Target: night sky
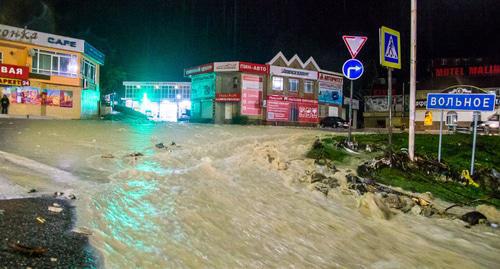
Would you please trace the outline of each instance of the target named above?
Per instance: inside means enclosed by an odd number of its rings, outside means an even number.
[[[104,92],[120,83],[121,79],[134,80],[161,80],[165,81],[184,80],[182,73],[183,68],[209,62],[239,60],[263,63],[268,61],[280,50],[289,58],[296,53],[304,60],[313,55],[321,68],[339,72],[344,61],[350,57],[341,37],[345,34],[368,35],[368,41],[358,57],[365,65],[366,72],[362,83],[366,88],[375,77],[387,74],[378,64],[378,28],[383,25],[399,30],[402,34],[403,70],[395,72],[395,76],[407,81],[409,72],[410,0],[342,0],[338,1],[290,0],[179,0],[175,1],[147,0],[140,1],[112,0],[92,0],[80,1],[58,0],[0,0],[0,22],[7,24],[60,34],[85,39],[108,55],[102,74]],[[500,0],[419,0],[418,61],[439,57],[498,57],[500,45]]]

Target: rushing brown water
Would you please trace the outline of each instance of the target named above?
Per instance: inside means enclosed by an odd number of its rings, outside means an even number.
[[[324,135],[323,131],[260,126],[244,127],[238,126],[119,123],[86,121],[14,121],[2,120],[0,126],[0,144],[2,167],[0,171],[0,188],[3,196],[13,196],[32,186],[46,192],[71,189],[77,196],[77,225],[92,229],[91,243],[102,255],[103,266],[107,268],[498,268],[500,261],[500,233],[492,228],[476,226],[468,230],[461,221],[398,214],[389,221],[358,213],[356,197],[335,192],[327,197],[310,191],[297,181],[308,170],[314,169],[314,164],[303,157],[316,135]],[[162,141],[169,149],[158,149],[153,146]],[[126,155],[136,151],[145,155],[134,158]],[[101,158],[102,154],[112,154],[116,158]],[[286,170],[279,166],[279,162],[288,164]],[[279,161],[270,163],[269,158]]]

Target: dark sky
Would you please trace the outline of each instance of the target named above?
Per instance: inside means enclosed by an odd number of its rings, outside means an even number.
[[[70,36],[84,38],[108,55],[109,68],[122,68],[127,74],[128,80],[182,80],[182,68],[213,61],[240,60],[264,63],[271,59],[278,51],[283,51],[288,58],[297,53],[303,60],[312,55],[323,69],[338,71],[349,55],[341,38],[342,34],[358,34],[368,36],[368,41],[358,58],[365,63],[367,77],[385,74],[378,65],[378,28],[383,25],[399,30],[402,34],[403,70],[394,74],[405,79],[408,73],[409,54],[410,0],[342,0],[338,1],[292,0],[144,0],[140,1],[112,0],[91,0],[81,1],[59,0],[0,0],[4,2],[28,2],[36,6],[43,2],[50,9],[42,15],[51,17],[44,22],[30,22],[29,28],[44,30],[51,27],[58,33]],[[440,57],[498,56],[500,45],[500,0],[419,0],[418,60]],[[25,11],[19,13],[23,18],[16,17],[18,24],[27,24]]]

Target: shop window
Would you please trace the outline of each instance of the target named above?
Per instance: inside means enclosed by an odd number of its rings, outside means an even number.
[[[273,77],[272,84],[272,89],[276,91],[282,91],[283,89],[283,78],[281,77]]]
[[[298,90],[299,80],[297,79],[289,79],[289,91],[293,92],[297,92]]]
[[[304,92],[307,93],[313,93],[313,81],[307,80],[304,83]]]
[[[82,68],[82,73],[83,77],[92,81],[93,82],[95,82],[96,76],[96,65],[91,62],[87,60],[84,60]]]
[[[0,64],[3,63],[3,55],[1,51],[0,54]]]
[[[449,126],[456,126],[458,121],[458,115],[457,113],[453,111],[449,111],[446,116],[446,125]]]
[[[53,75],[69,77],[78,77],[78,70],[77,59],[76,55],[73,55],[35,49],[35,53],[32,59],[32,72],[35,73],[49,75]]]

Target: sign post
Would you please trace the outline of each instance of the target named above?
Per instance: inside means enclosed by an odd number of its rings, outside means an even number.
[[[389,144],[389,152],[392,152],[392,69],[401,69],[401,43],[400,34],[398,31],[382,26],[379,32],[380,54],[380,64],[388,68],[388,101],[389,123],[388,130],[389,136],[388,140]]]
[[[495,104],[496,94],[487,94],[483,93],[479,94],[475,93],[474,94],[464,93],[428,93],[427,98],[427,109],[454,110],[473,111],[474,128],[473,133],[473,139],[470,174],[473,175],[474,171],[475,152],[477,129],[477,114],[481,111],[495,111]],[[440,160],[441,151],[442,119],[444,114],[441,114],[440,133],[439,148],[438,157]]]
[[[444,112],[445,111],[441,110],[440,123],[439,137],[438,154],[438,162],[441,162],[441,157],[442,141],[442,136],[443,120],[443,116]]]
[[[352,110],[353,88],[353,80],[360,78],[364,71],[364,68],[362,64],[359,60],[355,59],[348,59],[344,64],[342,70],[344,75],[347,79],[351,80],[350,86],[350,90],[349,113],[349,123],[348,142],[351,142],[352,124]]]

